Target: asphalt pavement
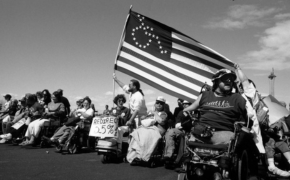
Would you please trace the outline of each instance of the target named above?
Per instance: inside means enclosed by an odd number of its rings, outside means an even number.
[[[85,152],[78,154],[70,155],[72,154],[66,154],[56,153],[53,147],[51,148],[27,147],[13,146],[9,144],[0,144],[0,180],[23,180],[40,179],[44,180],[55,179],[60,179],[64,180],[68,179],[73,180],[97,180],[95,179],[104,180],[128,180],[132,179],[141,180],[177,180],[177,173],[172,170],[168,170],[163,167],[150,168],[139,166],[131,166],[127,163],[113,164],[102,164],[100,157],[96,152]]]

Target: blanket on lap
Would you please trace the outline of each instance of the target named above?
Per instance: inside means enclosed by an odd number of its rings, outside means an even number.
[[[127,157],[128,162],[131,163],[135,158],[139,158],[139,159],[147,162],[150,158],[161,136],[157,127],[156,126],[146,127],[142,126],[132,132],[131,135],[131,139],[128,150]]]

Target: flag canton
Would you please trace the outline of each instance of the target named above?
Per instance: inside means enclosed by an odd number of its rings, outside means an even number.
[[[170,60],[170,57],[172,45],[171,31],[162,24],[155,21],[147,17],[132,11],[131,12],[126,28],[126,32],[125,41],[126,42],[138,48],[143,51],[163,60],[168,61]]]

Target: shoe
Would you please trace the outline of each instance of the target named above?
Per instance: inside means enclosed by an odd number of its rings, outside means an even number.
[[[27,140],[24,141],[18,145],[22,146],[30,142]]]
[[[0,140],[0,144],[2,144],[6,143],[6,138],[5,140],[4,138]]]
[[[116,152],[118,158],[121,157],[122,157],[122,150],[118,149]]]
[[[277,175],[283,177],[290,177],[290,172],[284,171],[276,167],[270,167],[269,165],[268,170],[275,175]]]

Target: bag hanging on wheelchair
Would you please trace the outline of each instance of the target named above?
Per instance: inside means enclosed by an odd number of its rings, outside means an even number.
[[[195,122],[192,129],[191,128],[191,132],[194,136],[204,138],[211,138],[213,135],[214,129],[209,126],[204,125],[199,123],[200,122]]]

